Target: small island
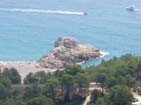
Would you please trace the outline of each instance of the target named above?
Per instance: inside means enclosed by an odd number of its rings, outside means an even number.
[[[71,37],[59,37],[55,43],[55,45],[53,49],[54,50],[52,50],[45,56],[44,56],[39,60],[36,62],[42,67],[54,69],[58,69],[66,67],[66,66],[78,63],[82,63],[81,62],[89,60],[90,58],[94,58],[102,56],[102,53],[101,55],[100,50],[93,46],[85,44],[81,44],[75,39]]]
[[[54,47],[49,53],[38,60],[36,61],[29,61],[11,62],[0,62],[0,67],[3,68],[13,68],[13,67],[17,69],[20,74],[22,78],[25,78],[28,73],[32,72],[34,73],[40,71],[51,72],[51,73],[59,69],[62,69],[68,66],[69,65],[85,62],[86,61],[93,58],[104,56],[103,52],[102,52],[97,48],[91,45],[85,44],[81,44],[75,39],[71,37],[59,37],[55,43]]]

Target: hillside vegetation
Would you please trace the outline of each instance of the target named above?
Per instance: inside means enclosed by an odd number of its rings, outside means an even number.
[[[0,105],[83,105],[83,103],[85,99],[89,94],[89,84],[92,83],[97,83],[101,91],[99,90],[93,90],[91,93],[91,99],[89,105],[132,105],[132,102],[135,101],[134,96],[133,98],[132,92],[136,92],[141,95],[141,57],[128,54],[118,58],[116,57],[110,60],[106,61],[103,60],[100,65],[90,67],[88,68],[84,68],[78,65],[71,65],[66,68],[63,70],[59,70],[55,72],[52,74],[42,71],[35,73],[29,73],[24,80],[24,84],[21,85],[21,78],[19,74],[16,69],[13,68],[9,69],[5,68],[4,70],[1,70],[0,77]]]

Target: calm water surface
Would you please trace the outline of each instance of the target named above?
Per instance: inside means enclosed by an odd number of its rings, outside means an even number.
[[[141,0],[52,0],[0,0],[0,8],[6,8],[10,9],[14,8],[27,9],[47,9],[51,10],[74,11],[80,11],[89,13],[85,16],[79,15],[65,15],[57,14],[39,13],[17,12],[0,11],[0,61],[15,61],[30,60],[34,60],[39,59],[43,55],[50,51],[49,50],[53,48],[55,39],[60,36],[71,36],[76,38],[82,43],[86,43],[91,44],[102,50],[110,53],[111,54],[104,58],[105,59],[110,58],[114,56],[119,56],[123,54],[130,53],[138,55],[141,55],[141,12],[137,12],[131,13],[126,11],[125,8],[130,5],[134,5],[138,8],[141,8]],[[92,61],[94,63],[99,61],[99,59]]]

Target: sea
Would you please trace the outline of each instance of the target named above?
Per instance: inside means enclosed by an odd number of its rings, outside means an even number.
[[[80,43],[85,44],[90,44],[98,48],[102,51],[108,54],[104,57],[91,60],[86,63],[89,65],[93,65],[99,63],[103,59],[108,59],[114,56],[120,56],[124,54],[130,53],[134,55],[141,55],[141,11],[130,12],[126,10],[126,6],[127,7],[133,4],[136,8],[141,9],[141,0],[1,0],[0,3],[0,61],[28,61],[37,60],[44,55],[45,55],[54,47],[54,43],[58,37],[63,36],[70,36],[76,38]]]

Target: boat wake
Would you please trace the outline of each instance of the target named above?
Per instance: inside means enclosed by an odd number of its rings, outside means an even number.
[[[136,11],[141,12],[141,9],[136,9]]]
[[[107,52],[100,51],[101,56],[99,57],[101,58],[106,56],[110,54]]]
[[[63,14],[66,15],[64,14],[69,15],[86,15],[88,14],[84,12],[72,11],[66,11],[58,10],[54,10],[40,9],[28,9],[14,8],[0,8],[0,11],[11,12],[22,12],[27,13],[25,12],[30,13],[42,13],[55,14]]]

